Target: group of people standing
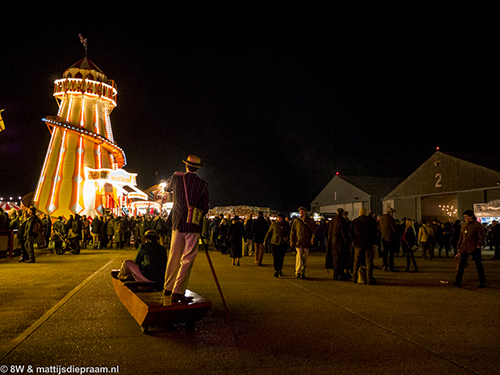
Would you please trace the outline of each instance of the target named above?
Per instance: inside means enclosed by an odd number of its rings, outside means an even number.
[[[236,214],[233,218],[228,214],[225,218],[222,214],[209,221],[208,226],[210,233],[206,236],[215,247],[223,254],[229,253],[232,259],[232,264],[238,266],[242,256],[250,256],[255,255],[255,262],[258,266],[262,265],[263,258],[265,250],[265,245],[264,245],[266,234],[271,223],[268,219],[264,218],[264,214],[261,210],[256,218],[253,220],[252,215],[248,215],[244,221]]]
[[[166,245],[169,240],[170,232],[163,217],[150,215],[131,217],[127,215],[117,216],[111,214],[100,217],[89,218],[85,215],[71,215],[67,221],[60,215],[53,224],[48,214],[38,213],[35,207],[25,210],[11,210],[8,215],[0,211],[0,226],[6,230],[16,231],[14,248],[20,248],[22,255],[18,262],[25,262],[34,263],[36,259],[34,252],[35,245],[40,249],[49,248],[52,253],[55,247],[62,246],[63,241],[68,243],[72,253],[79,254],[82,249],[86,249],[90,245],[95,249],[103,249],[111,247],[115,244],[117,249],[131,244],[132,234],[134,246],[138,248],[142,238],[147,231],[151,229],[155,230],[162,245]]]

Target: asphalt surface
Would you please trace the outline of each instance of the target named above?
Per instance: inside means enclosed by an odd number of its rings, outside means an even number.
[[[286,254],[283,278],[273,278],[272,255],[265,254],[263,267],[257,267],[250,257],[243,257],[240,267],[232,266],[230,258],[215,251],[210,253],[238,338],[233,337],[204,252],[198,253],[189,288],[213,302],[212,308],[191,332],[183,324],[152,327],[149,334],[143,334],[139,326],[117,298],[112,285],[110,270],[119,267],[122,259],[134,259],[137,250],[130,248],[122,250],[82,250],[81,254],[48,255],[47,250],[38,250],[36,264],[26,264],[7,259],[0,261],[0,373],[60,373],[82,367],[89,373],[107,370],[122,374],[163,374],[168,373],[237,374],[499,374],[500,300],[500,261],[489,261],[492,251],[482,251],[488,287],[480,290],[474,263],[466,270],[462,289],[451,286],[456,272],[453,259],[442,258],[426,261],[416,254],[420,273],[388,272],[376,268],[375,276],[380,285],[357,285],[352,282],[334,281],[324,268],[324,254],[311,252],[305,281],[293,276],[294,254]],[[396,257],[396,265],[402,269],[406,258]],[[381,258],[376,258],[376,265],[381,266]]]

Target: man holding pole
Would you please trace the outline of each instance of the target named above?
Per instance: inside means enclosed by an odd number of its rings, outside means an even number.
[[[181,302],[188,299],[184,296],[189,280],[191,270],[198,251],[201,228],[199,218],[208,213],[209,200],[208,183],[197,175],[198,170],[202,167],[200,158],[190,154],[185,162],[187,173],[175,172],[167,182],[165,190],[173,192],[174,204],[168,220],[172,228],[171,246],[165,276],[164,295],[170,295],[173,302]]]

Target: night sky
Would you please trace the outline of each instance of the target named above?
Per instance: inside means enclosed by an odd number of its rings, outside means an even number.
[[[58,107],[53,97],[53,81],[85,54],[77,34],[88,38],[88,56],[118,87],[117,108],[110,114],[114,137],[127,155],[126,171],[138,173],[138,186],[144,190],[156,183],[155,170],[162,179],[183,168],[182,160],[192,153],[200,157],[205,167],[199,172],[210,184],[211,206],[247,204],[295,211],[299,205],[308,206],[338,170],[343,175],[408,176],[433,154],[435,150],[500,154],[498,75],[499,65],[499,9],[496,1],[366,1],[278,2],[239,1],[218,3],[182,1],[175,4],[135,2],[115,7],[74,7],[66,3],[51,10],[41,3],[28,9],[10,5],[0,21],[0,107],[7,129],[0,133],[0,196],[23,195],[35,189],[49,141],[49,132],[41,118],[57,114]]]

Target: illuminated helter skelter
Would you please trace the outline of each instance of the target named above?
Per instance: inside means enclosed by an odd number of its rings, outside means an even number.
[[[134,200],[147,200],[147,195],[136,188],[136,175],[121,169],[126,163],[125,153],[114,141],[109,115],[116,106],[117,89],[114,81],[108,79],[104,73],[93,63],[85,57],[66,70],[62,78],[54,81],[54,96],[59,106],[58,114],[43,119],[49,128],[51,137],[48,149],[34,196],[34,203],[39,210],[47,212],[52,216],[63,216],[67,218],[72,214],[88,215],[103,214],[106,209],[119,213],[122,207],[132,208]]]

